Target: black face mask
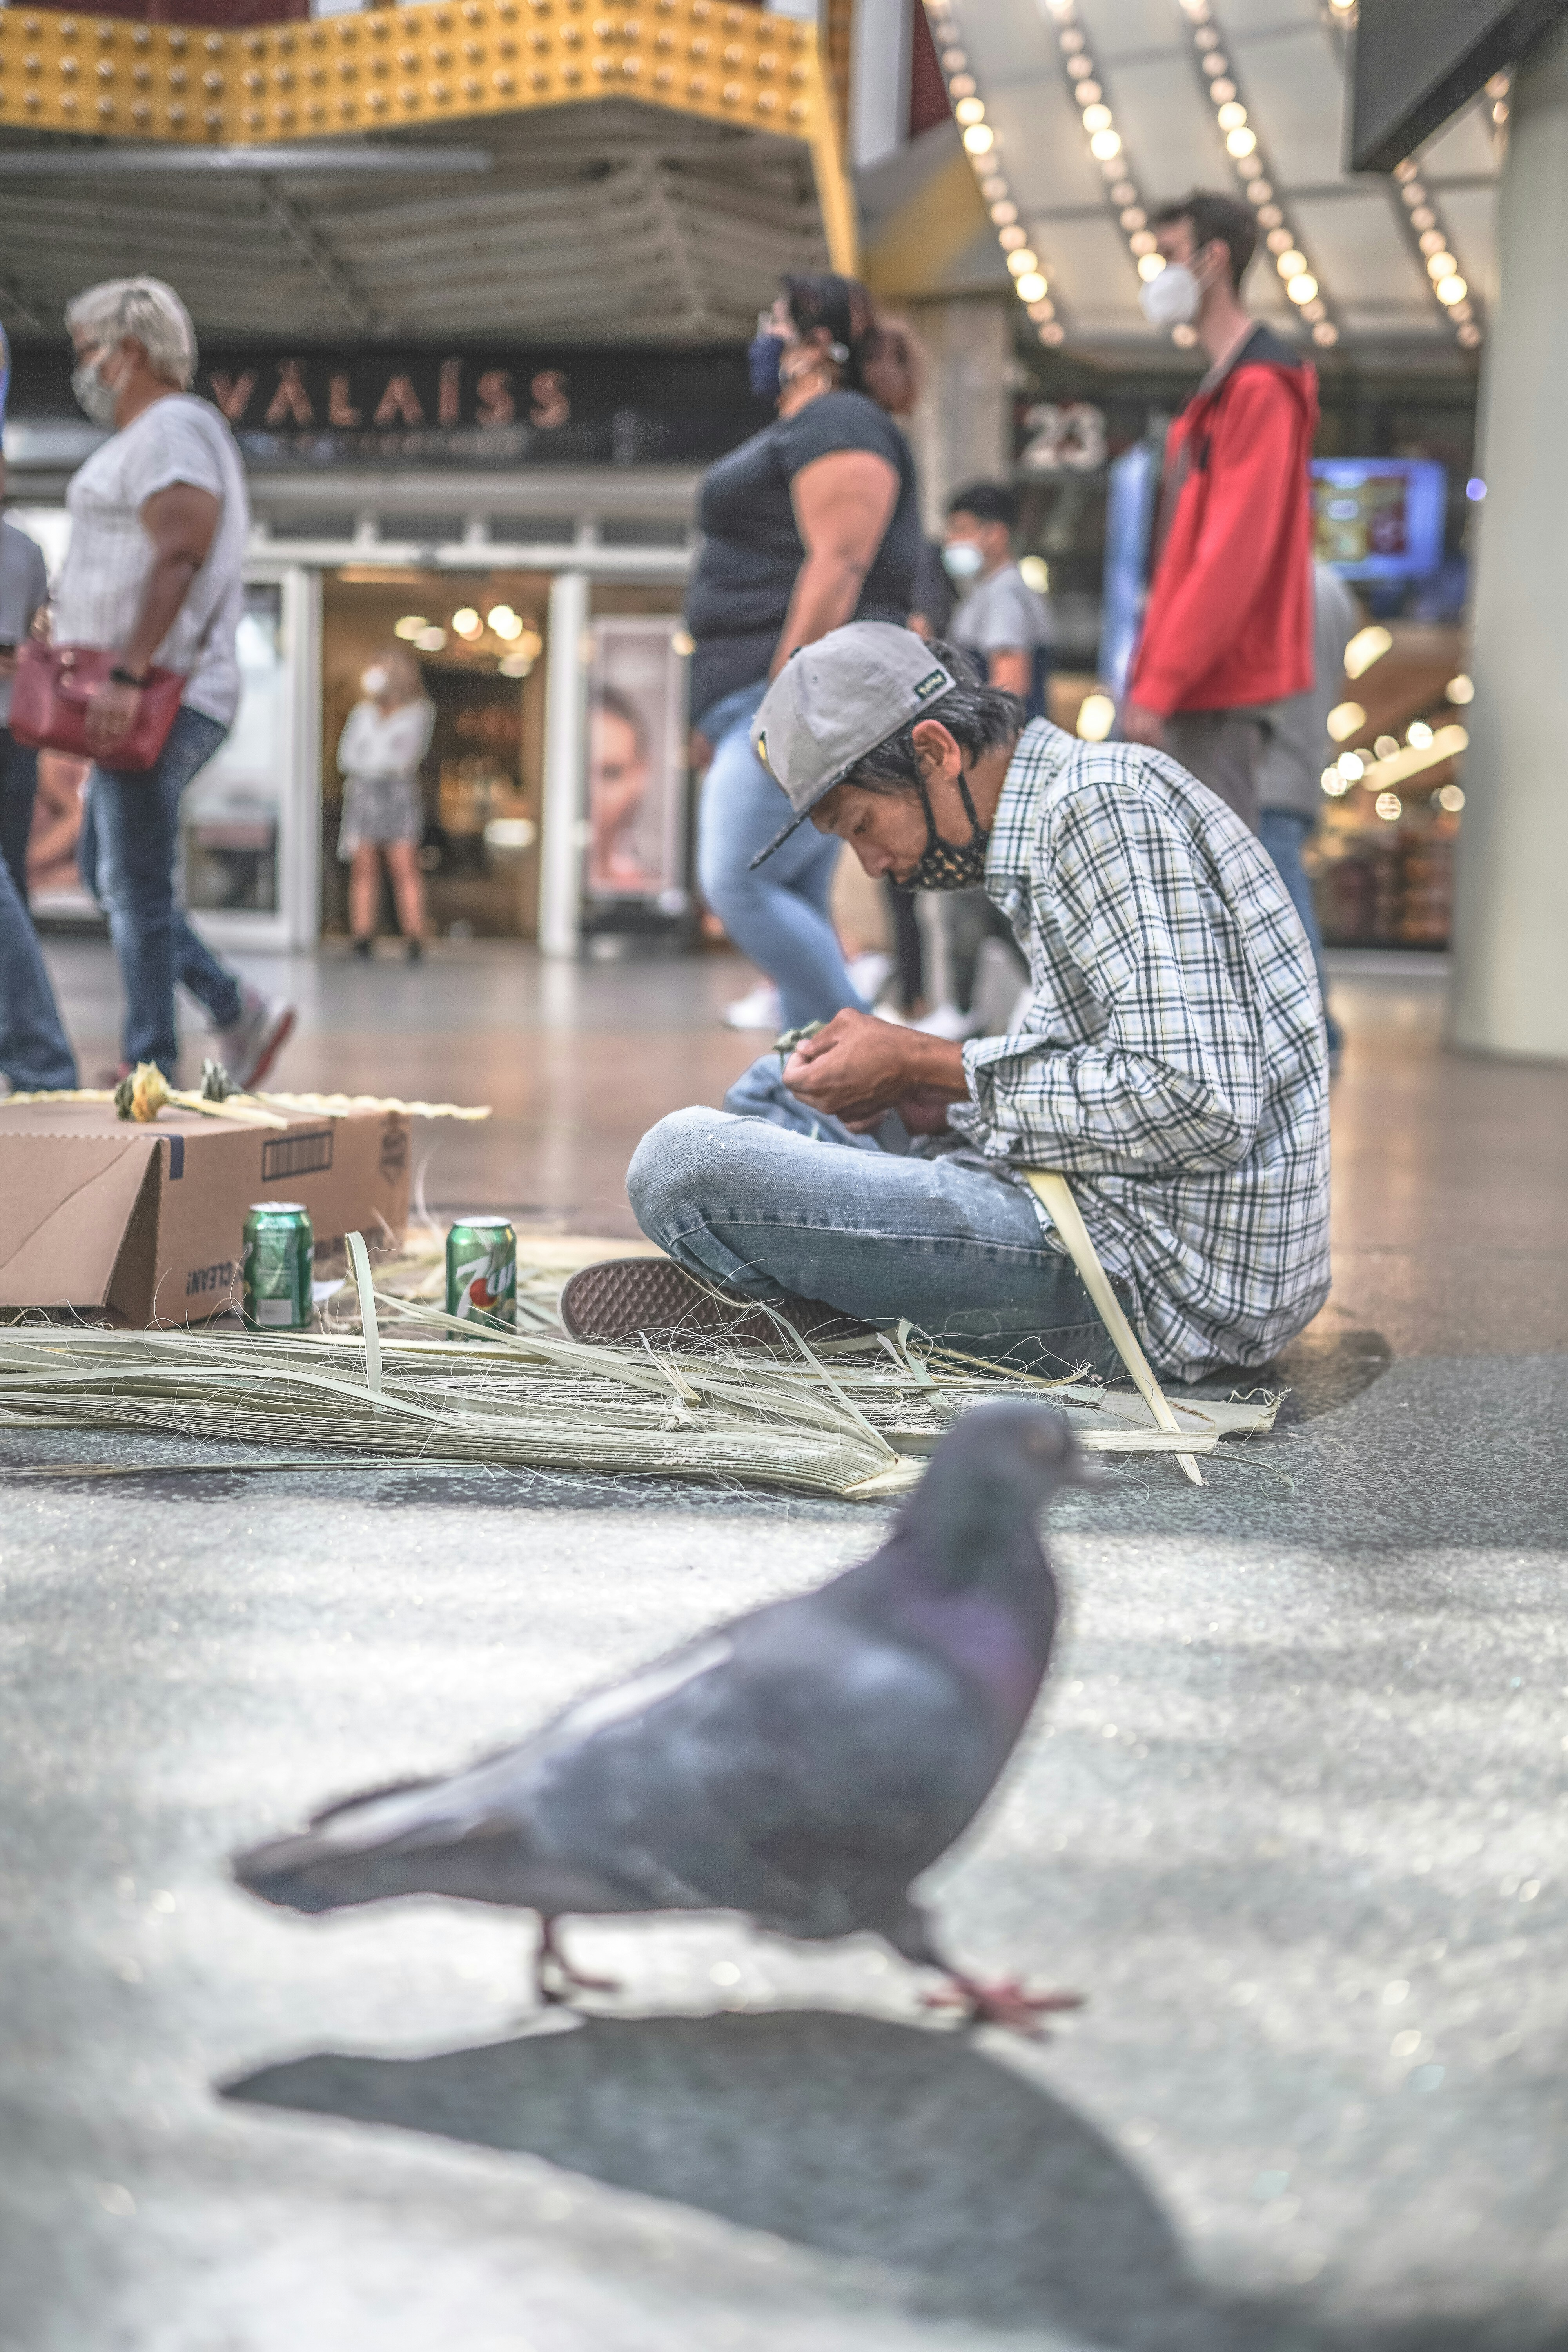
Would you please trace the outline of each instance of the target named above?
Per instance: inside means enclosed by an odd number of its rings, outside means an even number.
[[[957,890],[974,887],[983,882],[990,833],[981,825],[962,769],[956,782],[972,828],[970,841],[959,845],[949,845],[938,835],[923,775],[919,784],[927,829],[926,847],[915,869],[900,882],[907,889]]]

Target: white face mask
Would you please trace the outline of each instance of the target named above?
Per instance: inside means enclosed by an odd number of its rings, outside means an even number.
[[[87,365],[79,365],[72,373],[71,388],[79,406],[94,425],[109,429],[114,427],[117,396],[116,389],[104,381],[101,372],[105,354],[100,352]]]
[[[1142,285],[1139,298],[1142,311],[1150,323],[1159,329],[1195,322],[1202,305],[1202,288],[1191,268],[1185,264],[1171,261],[1161,272]]]
[[[372,698],[379,698],[384,691],[389,682],[389,672],[384,665],[373,665],[365,669],[361,677],[362,689],[365,696]]]
[[[948,575],[957,583],[963,584],[978,577],[984,568],[984,559],[981,549],[973,541],[958,541],[943,547],[942,560]]]

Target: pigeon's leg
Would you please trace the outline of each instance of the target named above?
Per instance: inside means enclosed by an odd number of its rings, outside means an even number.
[[[942,1954],[934,1938],[928,1916],[910,1903],[900,1918],[884,1933],[898,1950],[915,1964],[938,1969],[949,1979],[946,1989],[922,1996],[925,2007],[964,2009],[966,2024],[994,2023],[1035,2038],[1043,2038],[1042,2014],[1081,2007],[1084,1997],[1071,1992],[1028,1993],[1016,1979],[984,1984],[956,1967]]]
[[[584,1974],[572,1965],[559,1943],[554,1918],[542,1916],[540,1939],[534,1963],[536,1990],[540,2001],[545,2004],[567,2003],[574,1990],[612,1993],[620,1990],[619,1980]]]

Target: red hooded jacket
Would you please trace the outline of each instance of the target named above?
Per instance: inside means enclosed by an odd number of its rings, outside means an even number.
[[[1237,709],[1309,691],[1314,683],[1310,461],[1319,410],[1315,371],[1261,323],[1223,368],[1207,374],[1169,429],[1155,563],[1139,644],[1127,683],[1128,699],[1163,717],[1184,711]]]

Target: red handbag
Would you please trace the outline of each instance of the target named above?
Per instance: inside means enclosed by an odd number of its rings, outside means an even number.
[[[29,639],[18,648],[8,725],[15,739],[25,746],[57,751],[98,762],[114,771],[144,772],[155,766],[175,719],[187,681],[183,674],[162,667],[150,667],[141,691],[140,705],[131,729],[103,755],[88,743],[87,720],[92,699],[110,683],[110,673],[120,657],[114,650],[69,646],[51,646]]]

